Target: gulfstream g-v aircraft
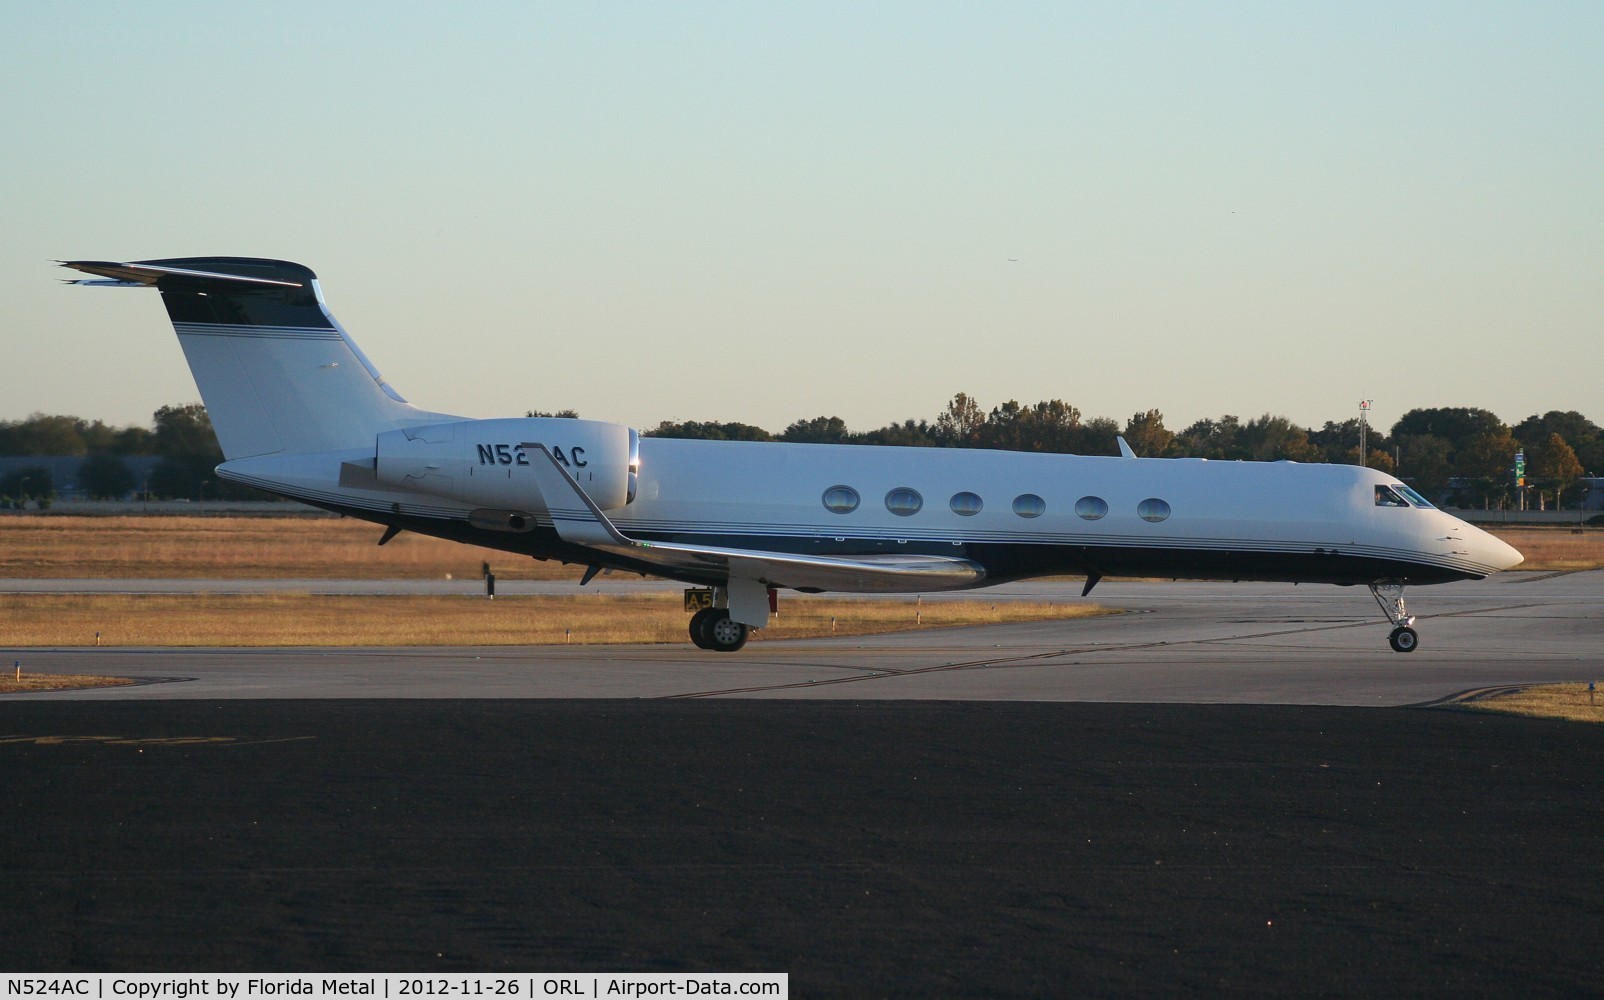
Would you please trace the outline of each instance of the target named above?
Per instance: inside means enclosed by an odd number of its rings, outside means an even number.
[[[315,273],[298,263],[251,258],[209,257],[128,262],[72,261],[63,265],[98,277],[73,283],[159,290],[225,454],[219,477],[385,526],[380,544],[404,530],[585,566],[582,585],[604,568],[656,575],[711,590],[711,601],[690,619],[690,637],[701,648],[733,652],[770,619],[777,590],[890,593],[964,589],[1047,574],[1085,574],[1085,594],[1105,575],[1366,585],[1393,626],[1389,644],[1400,653],[1414,650],[1419,639],[1401,596],[1405,585],[1483,578],[1523,559],[1511,546],[1439,510],[1395,478],[1363,467],[1136,457],[1122,440],[1119,457],[972,450],[644,438],[627,426],[591,420],[556,418],[470,419],[416,408],[390,387],[327,308]]]

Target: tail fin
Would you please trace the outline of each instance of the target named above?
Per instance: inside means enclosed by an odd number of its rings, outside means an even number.
[[[71,261],[60,264],[111,280],[79,280],[77,285],[152,286],[159,290],[224,452],[229,460],[276,453],[295,454],[372,447],[376,433],[435,420],[440,416],[413,408],[384,380],[326,308],[313,270],[285,261],[229,257],[205,257],[129,262]]]

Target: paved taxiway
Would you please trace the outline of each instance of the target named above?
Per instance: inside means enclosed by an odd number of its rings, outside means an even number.
[[[1597,876],[1604,803],[1604,727],[1452,711],[1337,706],[1418,704],[1482,685],[1589,678],[1599,670],[1604,574],[1506,574],[1489,581],[1411,591],[1423,638],[1419,653],[1391,654],[1365,591],[1269,586],[1105,584],[1096,597],[1130,613],[1090,620],[809,642],[758,642],[730,657],[679,646],[416,650],[17,650],[30,668],[132,674],[150,681],[133,688],[0,698],[0,968],[16,970],[789,971],[796,996],[1040,996],[1185,993],[1574,995],[1597,989],[1604,889]]]
[[[755,641],[737,655],[706,654],[688,645],[311,649],[126,649],[0,650],[35,671],[130,675],[148,683],[129,688],[28,695],[35,699],[414,698],[670,698],[721,697],[1303,704],[1374,706],[1420,704],[1475,688],[1508,684],[1595,679],[1604,669],[1604,571],[1566,574],[1505,573],[1484,581],[1412,589],[1407,593],[1422,639],[1417,653],[1395,655],[1386,646],[1387,627],[1367,592],[1360,588],[1251,584],[1105,583],[1093,597],[1126,613],[1089,619],[808,641]],[[1075,599],[1078,583],[1033,583],[997,588],[996,599]]]

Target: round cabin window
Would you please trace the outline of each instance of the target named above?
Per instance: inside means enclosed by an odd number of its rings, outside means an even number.
[[[860,502],[859,494],[852,488],[842,485],[837,485],[826,490],[822,498],[823,504],[827,510],[837,514],[845,514],[850,513],[858,507]]]
[[[885,498],[886,508],[895,515],[905,517],[915,514],[922,508],[922,497],[917,491],[906,487],[899,487],[888,492]]]
[[[1032,494],[1024,494],[1015,498],[1012,505],[1013,512],[1020,517],[1029,518],[1038,517],[1045,513],[1046,507],[1045,501],[1039,496]]]
[[[979,513],[983,508],[983,501],[976,493],[966,491],[955,494],[950,501],[950,506],[953,512],[962,516],[972,516]]]
[[[1170,506],[1166,501],[1156,498],[1147,498],[1138,505],[1138,513],[1141,518],[1150,522],[1160,522],[1168,518],[1172,512]]]

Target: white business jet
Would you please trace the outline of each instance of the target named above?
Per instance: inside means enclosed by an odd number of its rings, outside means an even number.
[[[300,264],[265,259],[210,257],[128,262],[60,262],[98,277],[74,284],[157,288],[170,316],[225,455],[219,477],[385,526],[380,545],[404,530],[585,566],[582,585],[604,569],[657,575],[696,586],[707,598],[690,621],[691,639],[705,650],[734,651],[769,620],[777,590],[893,593],[972,588],[1047,574],[1084,574],[1086,594],[1105,576],[1309,582],[1367,586],[1393,626],[1389,644],[1398,652],[1414,651],[1419,639],[1402,597],[1404,585],[1482,578],[1523,560],[1511,546],[1441,511],[1393,476],[1354,466],[1138,458],[1121,439],[1121,456],[1081,456],[977,450],[644,438],[621,424],[562,418],[467,419],[416,408],[387,383],[327,309],[315,273]]]

